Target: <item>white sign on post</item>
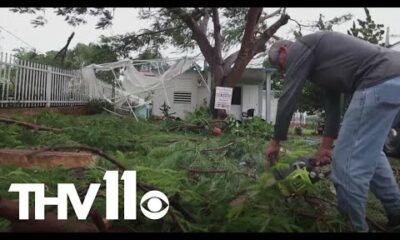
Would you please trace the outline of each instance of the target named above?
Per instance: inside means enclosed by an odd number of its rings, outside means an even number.
[[[233,88],[227,87],[216,87],[215,105],[214,107],[215,109],[219,109],[230,110],[231,108],[231,104],[232,98]]]

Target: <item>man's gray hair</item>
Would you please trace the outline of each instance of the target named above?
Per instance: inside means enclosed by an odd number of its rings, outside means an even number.
[[[289,48],[293,43],[293,41],[287,40],[279,40],[275,42],[271,47],[268,54],[269,56],[269,62],[273,65],[277,65],[279,53],[280,48],[285,46]]]

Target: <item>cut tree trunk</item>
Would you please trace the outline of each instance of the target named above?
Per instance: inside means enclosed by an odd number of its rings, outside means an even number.
[[[85,152],[69,152],[49,151],[45,151],[32,155],[36,150],[10,149],[0,149],[0,166],[4,165],[19,166],[19,167],[32,168],[38,167],[48,169],[59,167],[62,167],[67,169],[84,167],[91,166],[95,164],[92,154]]]

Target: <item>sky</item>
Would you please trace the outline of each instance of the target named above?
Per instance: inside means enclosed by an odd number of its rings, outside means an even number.
[[[91,42],[98,43],[100,35],[110,36],[139,30],[147,27],[149,22],[137,19],[139,8],[116,8],[114,15],[115,16],[112,27],[102,30],[94,29],[98,18],[94,17],[87,17],[87,24],[82,25],[75,27],[68,25],[64,20],[62,16],[57,16],[53,13],[53,9],[48,9],[45,13],[48,23],[43,27],[34,28],[30,21],[36,16],[28,14],[20,14],[11,12],[8,8],[0,8],[0,51],[6,52],[10,52],[15,48],[24,47],[28,49],[33,47],[40,53],[44,53],[51,50],[60,50],[66,43],[66,41],[73,31],[75,35],[68,48],[72,48],[78,43],[82,43],[87,44]],[[320,14],[324,15],[326,20],[348,13],[354,14],[353,20],[358,18],[365,19],[365,13],[363,8],[287,8],[287,13],[294,19],[303,24],[309,24],[318,19]],[[390,27],[390,34],[399,35],[390,37],[390,43],[400,41],[400,8],[369,8],[373,20],[377,23],[382,24],[386,27]],[[288,24],[280,28],[276,34],[282,37],[293,38],[292,29],[298,29],[297,24],[289,20]],[[170,47],[162,51],[163,55],[169,58],[198,54],[198,51],[181,53],[174,48]],[[352,26],[352,21],[334,27],[334,30],[345,33]],[[264,7],[264,11],[270,13],[277,9]],[[277,19],[276,17],[268,21],[269,25]],[[9,32],[15,35],[13,37]]]

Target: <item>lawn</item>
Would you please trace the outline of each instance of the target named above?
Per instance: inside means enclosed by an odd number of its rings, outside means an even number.
[[[112,224],[128,226],[132,231],[143,232],[270,232],[334,232],[351,231],[350,227],[336,211],[333,187],[329,179],[322,180],[308,187],[305,192],[294,192],[285,196],[276,184],[270,184],[273,177],[271,169],[265,169],[264,149],[272,134],[272,126],[259,119],[253,120],[241,125],[231,121],[224,122],[224,128],[221,136],[214,136],[211,132],[212,128],[194,128],[190,126],[210,126],[212,122],[209,115],[204,109],[190,116],[185,122],[169,120],[159,122],[143,120],[137,123],[133,118],[122,118],[106,113],[78,117],[61,115],[46,111],[35,117],[18,117],[19,120],[61,129],[60,134],[47,131],[33,131],[19,126],[0,123],[0,148],[38,148],[63,144],[81,144],[100,149],[110,156],[114,157],[129,170],[137,171],[138,181],[156,187],[167,195],[171,204],[168,214],[162,219],[153,221],[145,218],[138,209],[137,220],[115,220]],[[100,157],[98,164],[85,170],[84,175],[79,177],[73,171],[59,168],[51,170],[35,169],[25,169],[14,167],[0,167],[0,198],[17,199],[19,194],[7,192],[11,183],[46,183],[46,197],[57,196],[57,183],[74,183],[81,194],[87,190],[88,184],[101,182],[106,170],[117,170],[116,166]],[[284,143],[284,149],[279,163],[283,166],[301,156],[311,156],[318,147],[318,137],[313,135],[313,131],[307,130],[303,136],[295,136],[291,130],[289,140]],[[372,195],[368,205],[371,226],[379,230],[386,222],[382,208]],[[101,188],[93,206],[105,216],[105,189]],[[6,219],[0,219],[0,229],[5,230],[9,224]],[[120,190],[120,215],[123,216],[123,190]],[[144,192],[138,189],[138,204]],[[70,211],[70,217],[74,218],[75,214]]]

